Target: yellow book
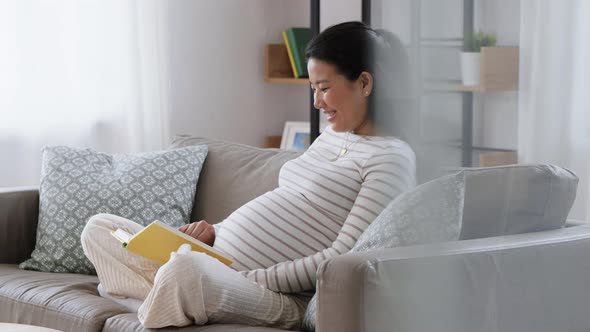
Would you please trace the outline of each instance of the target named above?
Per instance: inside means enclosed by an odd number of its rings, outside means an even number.
[[[172,252],[177,251],[182,244],[187,244],[191,245],[193,251],[201,252],[217,259],[228,266],[233,263],[232,259],[222,254],[210,246],[190,236],[179,231],[175,228],[156,220],[134,235],[132,235],[122,229],[118,229],[110,233],[122,243],[124,248],[133,253],[151,260],[163,265],[168,261]]]
[[[293,75],[296,79],[298,76],[298,75],[295,62],[293,55],[292,50],[289,43],[286,30],[285,32],[284,30],[282,34],[283,35],[283,39],[284,39],[287,50],[291,65],[293,73]]]

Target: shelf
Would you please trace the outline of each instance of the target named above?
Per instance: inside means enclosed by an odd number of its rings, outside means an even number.
[[[308,79],[287,78],[275,77],[265,77],[265,79],[268,83],[289,84],[294,84],[309,85],[310,83]]]
[[[484,86],[479,85],[475,86],[470,86],[460,85],[454,87],[454,90],[464,92],[491,92],[512,91],[517,91],[517,88],[501,87],[496,87],[492,88]]]
[[[519,55],[519,51],[518,47],[482,47],[480,57],[480,85],[474,86],[465,86],[463,85],[454,87],[456,91],[471,92],[518,91]]]
[[[488,152],[479,154],[479,167],[489,167],[507,165],[516,164],[518,161],[518,157],[517,152]]]
[[[460,85],[453,88],[458,91],[469,92],[484,92],[486,91],[484,87],[479,85],[477,86],[470,86]]]
[[[515,153],[518,151],[513,149],[497,148],[481,146],[473,146],[469,149],[473,151],[478,151],[481,153],[494,153],[498,152],[501,153]],[[453,143],[442,143],[434,141],[435,142],[421,142],[421,144],[427,145],[433,147],[437,146],[441,146],[449,148],[454,148],[461,149],[465,148],[462,145]]]
[[[273,136],[266,136],[265,139],[264,143],[263,148],[280,148],[282,137],[283,136],[277,135]]]
[[[510,153],[515,152],[518,150],[510,149],[494,148],[488,147],[484,147],[474,146],[473,145],[472,150],[488,152],[503,152]]]
[[[286,46],[283,44],[267,44],[265,51],[265,80],[270,83],[289,84],[308,85],[310,81],[306,78],[294,78],[292,69]]]

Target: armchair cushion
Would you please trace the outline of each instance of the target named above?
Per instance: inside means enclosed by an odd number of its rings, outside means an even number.
[[[99,331],[109,317],[128,312],[125,308],[107,299],[97,296],[96,287],[99,279],[95,276],[50,273],[27,271],[21,270],[15,265],[0,264],[0,322],[9,322],[50,327],[62,331]]]
[[[463,214],[463,224],[460,239],[470,239],[533,232],[562,228],[575,199],[578,180],[577,176],[570,171],[553,165],[539,164],[537,165],[516,165],[482,168],[465,169],[465,206]]]
[[[158,329],[152,329],[144,328],[139,321],[136,313],[127,313],[118,315],[108,318],[101,332],[119,332],[123,331],[128,332],[191,332],[244,332],[280,332],[285,330],[275,328],[230,324],[215,324],[199,326],[197,325],[192,325],[179,328],[180,327],[166,327]]]

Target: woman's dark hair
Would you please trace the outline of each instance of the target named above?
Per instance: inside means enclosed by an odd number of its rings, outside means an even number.
[[[394,125],[401,120],[395,113],[408,110],[399,110],[401,100],[408,100],[411,95],[411,82],[409,72],[409,61],[404,47],[400,40],[391,32],[384,30],[375,30],[362,22],[346,22],[329,27],[310,41],[305,52],[306,60],[313,58],[334,65],[339,73],[351,81],[357,80],[363,70],[372,74],[374,82],[372,92],[369,98],[369,106],[368,115],[378,129],[397,136],[401,136],[399,131],[394,129]]]

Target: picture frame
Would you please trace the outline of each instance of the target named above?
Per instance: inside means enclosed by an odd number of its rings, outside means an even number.
[[[310,123],[303,121],[286,121],[285,124],[281,141],[280,149],[290,150],[295,151],[305,151],[309,147],[310,143]]]

